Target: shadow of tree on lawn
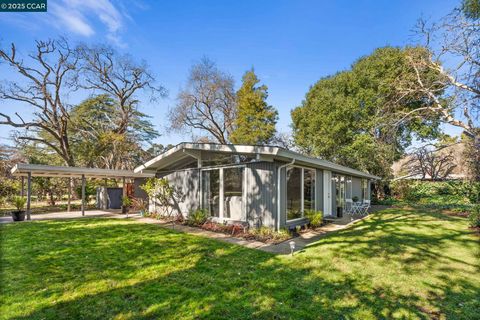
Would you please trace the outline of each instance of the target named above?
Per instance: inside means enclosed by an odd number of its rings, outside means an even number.
[[[447,241],[461,241],[470,246],[474,240],[462,237],[462,231],[452,230],[447,232],[448,240],[435,239],[431,242],[420,234],[418,239],[395,225],[403,217],[378,215],[351,229],[329,235],[294,258],[277,256],[204,238],[179,233],[152,225],[99,219],[28,224],[18,227],[2,246],[8,246],[6,253],[2,258],[2,277],[7,278],[5,295],[16,294],[20,304],[23,297],[38,300],[28,312],[17,310],[9,319],[104,319],[109,318],[142,319],[198,319],[202,318],[229,319],[308,319],[407,318],[430,319],[444,314],[461,319],[473,314],[480,305],[474,303],[480,289],[478,282],[457,281],[453,287],[450,278],[439,277],[426,303],[421,295],[402,294],[392,286],[377,286],[368,274],[343,271],[334,264],[325,264],[321,253],[324,247],[334,246],[339,259],[369,259],[383,254],[396,257],[412,246],[426,259],[433,259],[436,252],[427,247],[436,244],[441,247]],[[11,251],[11,244],[28,235],[33,236],[36,243]],[[391,235],[378,238],[372,234],[380,230]],[[17,270],[22,277],[11,279],[11,270]],[[357,241],[362,241],[365,246],[352,250]],[[463,311],[458,305],[457,301],[467,301]],[[394,244],[399,242],[404,243],[398,249]],[[328,266],[328,270],[318,270],[322,266]],[[448,261],[450,257],[439,257]]]

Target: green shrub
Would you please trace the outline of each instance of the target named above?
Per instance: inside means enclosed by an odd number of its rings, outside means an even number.
[[[383,199],[374,199],[376,200],[372,201],[372,204],[377,205],[383,205],[390,206],[396,204],[398,204],[400,201],[394,198],[390,197],[387,197]]]
[[[207,220],[209,216],[208,211],[209,210],[203,209],[197,209],[197,210],[190,212],[190,213],[187,218],[187,224],[192,225],[203,225]]]
[[[15,207],[17,211],[21,211],[24,209],[27,199],[24,197],[18,196],[14,196],[16,197],[13,197],[12,201],[11,201],[14,206]]]
[[[436,193],[439,195],[456,195],[455,187],[459,184],[455,182],[439,182],[435,184],[436,188]]]
[[[131,199],[127,196],[122,196],[122,206],[127,207],[133,206],[132,205],[132,199]]]
[[[323,212],[321,211],[309,210],[305,210],[304,215],[305,213],[305,217],[309,219],[310,226],[315,228],[321,226],[323,222]]]
[[[469,221],[471,227],[480,227],[480,205],[475,205],[477,206],[474,206],[470,213],[468,217]]]
[[[473,204],[480,204],[480,182],[476,182],[464,181],[460,183],[459,183],[456,189],[457,196],[458,195],[466,198]]]
[[[254,237],[254,238],[260,241],[268,241],[279,242],[284,241],[292,237],[291,236],[290,234],[286,229],[282,229],[278,231],[275,231],[274,229],[263,226],[262,227],[250,230],[250,235],[251,233]]]

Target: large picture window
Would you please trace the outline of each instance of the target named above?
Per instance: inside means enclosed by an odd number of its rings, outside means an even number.
[[[299,167],[291,167],[287,169],[286,178],[286,193],[287,202],[286,206],[287,216],[287,220],[292,220],[302,218],[304,217],[304,211],[310,209],[315,210],[315,179],[316,175],[314,169],[303,168]]]
[[[303,183],[304,193],[303,197],[304,201],[304,210],[311,209],[311,210],[315,210],[315,171],[311,169],[303,169],[304,171]]]
[[[223,169],[223,185],[224,193],[223,191],[224,201],[224,213],[222,217],[237,220],[242,220],[243,204],[242,206],[243,198],[243,167],[236,167],[234,168],[227,168]]]
[[[207,209],[212,217],[242,221],[245,221],[244,208],[244,198],[243,194],[244,184],[244,167],[229,167],[225,168],[221,168],[202,170],[202,194],[203,208]]]
[[[287,181],[286,185],[287,193],[287,220],[291,220],[303,217],[302,216],[302,177],[301,179],[302,172],[302,168],[292,167],[287,170]]]

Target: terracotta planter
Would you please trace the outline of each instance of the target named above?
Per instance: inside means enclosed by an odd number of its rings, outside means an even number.
[[[11,213],[13,221],[24,221],[25,219],[25,217],[26,211],[12,211]]]

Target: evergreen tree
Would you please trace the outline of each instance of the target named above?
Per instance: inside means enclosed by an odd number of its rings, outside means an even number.
[[[229,137],[231,142],[239,144],[267,144],[274,138],[276,130],[275,127],[278,117],[278,113],[275,108],[267,104],[266,100],[268,96],[267,87],[266,85],[257,86],[260,81],[252,69],[244,74],[241,87],[237,93],[237,116],[234,123],[234,130]]]

